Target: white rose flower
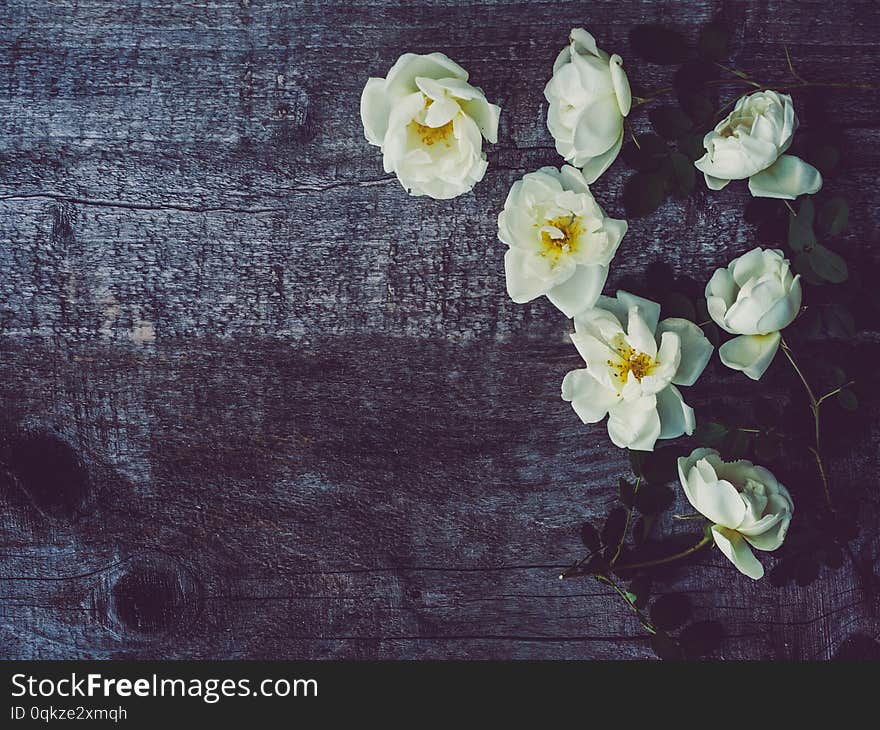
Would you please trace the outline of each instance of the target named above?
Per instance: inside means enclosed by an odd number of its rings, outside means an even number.
[[[487,101],[482,90],[467,83],[469,73],[442,53],[419,55],[407,53],[400,57],[384,78],[369,78],[361,98],[361,114],[366,140],[382,149],[384,170],[395,173],[407,192],[416,196],[425,195],[437,199],[449,199],[470,191],[483,177],[487,168],[486,155],[482,151],[482,137],[494,144],[497,140],[500,107]]]
[[[779,250],[758,247],[732,261],[728,267],[717,269],[706,286],[705,294],[709,313],[716,324],[728,332],[739,336],[723,344],[719,349],[719,355],[723,363],[732,369],[742,371],[753,380],[759,380],[773,360],[781,340],[780,331],[792,323],[800,310],[802,295],[799,275],[792,275],[790,263]]]
[[[593,183],[612,163],[621,149],[624,132],[623,120],[629,114],[631,106],[631,92],[621,57],[615,53],[609,58],[608,54],[598,49],[592,35],[582,28],[576,28],[570,32],[570,44],[561,51],[554,64],[554,72],[543,93],[549,104],[547,123],[556,144],[557,152],[574,166],[581,167],[588,183]]]
[[[764,576],[764,569],[751,550],[774,551],[782,545],[794,511],[794,506],[788,490],[779,483],[771,472],[746,460],[724,462],[714,449],[698,448],[690,456],[678,458],[679,476],[686,495],[692,506],[714,524],[711,529],[715,543],[726,557],[745,575],[756,580]]]
[[[627,229],[627,221],[608,218],[593,197],[581,172],[569,165],[559,169],[550,166],[527,174],[513,185],[498,219],[499,239],[510,247],[504,257],[508,293],[515,302],[524,303],[544,295],[569,318],[595,304],[604,286],[608,273],[608,267]]]
[[[619,290],[616,299],[600,297],[596,307],[575,317],[575,331],[571,338],[588,367],[569,372],[562,382],[562,398],[570,402],[583,423],[596,423],[608,414],[608,434],[616,446],[650,452],[658,439],[666,439],[693,433],[695,422],[693,410],[684,402],[676,385],[688,386],[693,384],[705,368],[713,349],[698,326],[686,319],[670,318],[658,323],[660,308],[659,304]]]
[[[767,90],[744,96],[738,100],[732,112],[704,137],[705,155],[695,162],[696,168],[704,173],[707,186],[713,190],[720,190],[732,180],[749,179],[749,190],[753,196],[786,199],[794,199],[800,195],[816,193],[822,187],[822,176],[816,168],[795,156],[784,154],[791,144],[798,122],[790,96]]]

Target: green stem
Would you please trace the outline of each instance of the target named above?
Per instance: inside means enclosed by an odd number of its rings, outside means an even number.
[[[704,535],[700,541],[687,549],[673,555],[663,558],[620,566],[617,571],[633,570],[667,564],[686,557],[700,550],[707,544],[713,541],[709,535]]]
[[[632,508],[628,508],[627,511],[625,523],[614,554],[610,561],[610,565],[613,566],[619,557],[623,547],[630,524],[632,515]],[[635,483],[633,493],[633,498],[637,495],[640,485],[642,477],[638,476]]]
[[[819,413],[821,401],[817,399],[813,390],[795,360],[792,352],[786,341],[782,337],[781,342],[781,349],[795,371],[802,383],[808,396],[810,408],[814,421],[814,439],[815,445],[810,449],[815,459],[821,479],[827,505],[833,508],[826,471],[820,453],[820,420]]]
[[[618,583],[608,576],[604,575],[596,575],[595,577],[598,582],[608,585],[621,597],[630,609],[636,616],[643,627],[649,634],[653,635],[657,633],[656,629],[650,621],[632,602],[629,598],[626,592]]]
[[[833,390],[820,397],[817,401],[817,405],[821,405],[824,401],[840,393],[847,388],[855,384],[855,381],[848,381],[848,382]]]

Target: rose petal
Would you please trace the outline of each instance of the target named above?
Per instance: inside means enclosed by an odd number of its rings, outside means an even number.
[[[764,568],[754,555],[745,539],[738,533],[718,525],[711,527],[715,543],[720,550],[737,568],[743,574],[755,580],[762,578],[764,574]]]
[[[779,346],[781,336],[779,331],[765,335],[741,335],[723,344],[719,349],[719,355],[722,362],[729,368],[744,372],[750,379],[759,380],[771,363]]]
[[[822,185],[822,175],[816,168],[797,157],[785,154],[779,157],[773,165],[751,176],[749,180],[749,190],[753,196],[792,200],[801,195],[817,193]]]

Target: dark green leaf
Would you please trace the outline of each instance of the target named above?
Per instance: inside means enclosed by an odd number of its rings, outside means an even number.
[[[800,252],[795,255],[793,261],[793,266],[796,273],[800,274],[805,281],[811,284],[822,284],[823,280],[815,273],[810,262],[810,255],[805,252]]]
[[[624,147],[623,158],[630,166],[639,171],[646,172],[655,171],[659,169],[670,153],[669,146],[659,136],[652,134],[636,135],[637,143],[629,144]]]
[[[590,522],[586,522],[582,525],[580,534],[582,542],[587,550],[591,552],[597,551],[601,546],[601,538],[597,529]]]
[[[675,493],[669,487],[665,486],[647,484],[642,486],[635,498],[635,506],[642,514],[651,515],[659,513],[669,508],[673,503],[675,499]]]
[[[808,338],[817,338],[822,332],[823,327],[821,313],[819,307],[808,307],[798,319],[799,325]],[[810,264],[806,260],[806,254],[797,254],[804,258],[807,268]],[[795,265],[795,271],[800,272],[800,265],[796,260]],[[810,268],[810,275],[815,278],[815,275]]]
[[[696,428],[693,437],[698,444],[709,447],[713,447],[720,444],[729,431],[728,427],[722,423],[717,421],[711,421],[703,423],[699,423]]]
[[[818,578],[819,572],[819,565],[814,555],[809,554],[801,556],[798,562],[794,577],[798,586],[806,586],[811,584]]]
[[[609,514],[603,527],[602,534],[602,541],[605,546],[613,550],[615,550],[623,535],[627,518],[627,510],[622,507],[615,507]]]
[[[828,234],[832,236],[837,235],[843,231],[846,227],[848,222],[849,210],[846,200],[841,197],[836,197],[827,201],[820,212],[819,220],[821,228]]]
[[[714,106],[710,98],[703,93],[699,92],[689,92],[679,94],[679,100],[683,109],[693,121],[697,127],[705,129],[706,125],[710,125],[714,115]]]
[[[623,199],[626,210],[629,217],[644,217],[655,211],[663,201],[665,194],[665,179],[657,173],[637,172],[626,180],[623,192]]]
[[[636,493],[636,488],[634,484],[625,479],[621,478],[619,481],[619,498],[622,504],[630,508],[634,505]]]
[[[706,152],[703,143],[703,135],[699,134],[688,134],[678,140],[678,150],[686,156],[692,162],[698,160]]]
[[[811,199],[808,197],[803,200],[797,215],[789,214],[788,245],[793,251],[798,252],[812,249],[816,244],[816,237],[813,229],[814,211],[814,206]]]
[[[695,168],[691,160],[683,154],[679,152],[673,152],[670,156],[670,160],[672,168],[672,173],[669,186],[671,194],[678,199],[684,199],[693,191],[695,184]]]
[[[684,658],[684,653],[679,645],[670,635],[663,631],[659,631],[651,637],[651,648],[658,657],[663,660],[680,660]]]
[[[835,387],[841,386],[848,381],[847,375],[843,369],[836,366],[832,368],[830,375],[831,384]]]
[[[637,55],[647,61],[660,64],[678,64],[683,62],[687,55],[687,45],[684,37],[678,32],[660,25],[652,24],[634,26],[629,33],[630,44]]]
[[[840,283],[844,281],[848,278],[848,268],[844,259],[836,253],[821,244],[817,244],[808,253],[810,266],[817,275],[823,279],[832,283]]]
[[[724,59],[727,53],[728,41],[728,33],[726,27],[722,24],[718,22],[712,22],[703,28],[700,34],[698,42],[698,50],[702,56],[711,61],[720,61]]]
[[[649,118],[655,130],[661,137],[674,140],[679,138],[691,131],[694,125],[690,117],[678,108],[669,106],[653,108],[649,113]]]
[[[713,346],[717,348],[720,343],[720,330],[715,324],[711,322],[702,326],[702,329],[705,336]]]
[[[637,477],[643,476],[644,457],[647,452],[629,449],[628,454],[630,465],[634,475]]]
[[[840,153],[837,147],[830,145],[823,145],[815,147],[811,150],[808,156],[808,160],[824,175],[830,175],[840,162]]]
[[[733,430],[726,437],[720,450],[730,458],[737,459],[747,456],[750,439],[748,433],[738,430]]]
[[[823,316],[823,320],[827,331],[830,336],[845,339],[849,339],[855,336],[856,332],[855,320],[853,316],[846,307],[840,304],[831,304],[826,308]]]
[[[674,629],[682,625],[690,616],[692,612],[692,606],[690,598],[685,594],[681,593],[665,594],[656,599],[649,610],[652,623],[659,629],[668,630]]]
[[[852,390],[846,389],[838,393],[837,401],[841,408],[848,411],[854,411],[858,409],[858,398]]]
[[[696,311],[694,305],[688,297],[678,292],[671,292],[662,299],[661,304],[661,308],[664,318],[669,317],[684,318],[693,322],[696,318]]]
[[[654,484],[665,484],[678,479],[677,458],[680,454],[680,450],[675,447],[668,446],[657,449],[652,452],[642,452],[642,476],[648,482]]]
[[[704,656],[713,652],[719,648],[724,637],[724,629],[718,621],[700,621],[692,624],[684,628],[679,637],[681,645],[688,656],[696,658]]]
[[[647,575],[643,575],[634,579],[629,586],[629,592],[635,595],[634,605],[640,609],[644,608],[647,604],[651,591],[652,579]]]

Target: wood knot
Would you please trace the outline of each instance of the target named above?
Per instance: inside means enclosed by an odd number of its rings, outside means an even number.
[[[75,448],[58,434],[49,429],[21,429],[14,433],[7,446],[5,460],[14,482],[21,491],[40,512],[51,518],[73,519],[87,511],[92,501],[93,485],[88,466]]]
[[[157,554],[130,561],[108,577],[102,600],[104,611],[115,629],[145,635],[164,634],[191,623],[201,609],[201,592],[199,584],[189,571],[171,559]]]

